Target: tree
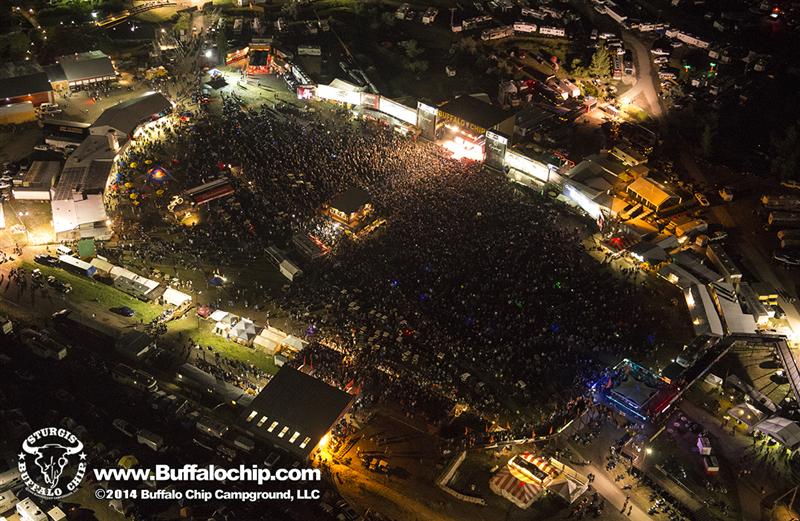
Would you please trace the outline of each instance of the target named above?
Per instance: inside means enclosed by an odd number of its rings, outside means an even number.
[[[612,65],[611,57],[608,51],[604,46],[600,45],[593,55],[588,70],[589,75],[603,79],[609,78]]]
[[[406,55],[409,59],[413,60],[425,51],[418,47],[417,41],[412,39],[413,40],[405,40],[398,43],[399,46],[404,49]]]
[[[422,74],[428,70],[429,65],[427,61],[422,60],[416,61],[412,60],[408,60],[404,65],[405,69],[411,73],[418,77]]]
[[[800,145],[800,131],[798,127],[799,122],[787,127],[782,137],[773,134],[771,138],[772,158],[770,167],[772,174],[776,175],[782,180],[800,180]]]
[[[24,32],[14,32],[6,36],[7,54],[14,59],[19,59],[24,55],[26,51],[30,49],[30,39]]]
[[[457,41],[455,45],[457,50],[472,55],[476,54],[478,49],[478,43],[476,39],[472,36],[468,36],[462,38]]]
[[[389,27],[393,27],[395,25],[396,21],[396,20],[395,16],[393,12],[383,12],[381,15],[381,20],[383,24]]]
[[[706,158],[710,158],[714,152],[714,142],[717,136],[718,124],[718,119],[716,116],[712,116],[707,119],[704,125],[700,143],[703,156]]]

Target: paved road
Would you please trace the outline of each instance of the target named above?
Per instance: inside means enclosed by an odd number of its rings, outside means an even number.
[[[637,80],[635,85],[622,96],[622,100],[628,103],[634,102],[653,117],[657,118],[661,116],[663,111],[658,93],[660,88],[655,70],[652,65],[648,48],[639,38],[629,31],[623,31],[622,38],[626,46],[632,50],[636,64],[636,72]]]
[[[592,463],[581,468],[581,472],[585,475],[592,473],[595,477],[592,487],[606,499],[610,505],[620,511],[626,499],[626,493],[621,490],[613,481],[605,470]],[[653,518],[635,504],[634,503],[629,518],[635,521],[654,521]],[[578,459],[587,460],[581,453],[578,447],[572,444],[569,444],[571,451],[578,455]]]

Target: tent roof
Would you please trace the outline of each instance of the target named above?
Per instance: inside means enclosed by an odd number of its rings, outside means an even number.
[[[209,317],[209,319],[215,322],[219,322],[223,320],[230,315],[229,314],[229,313],[225,311],[221,310],[215,310]]]
[[[188,301],[192,300],[191,296],[187,294],[170,287],[167,287],[163,295],[164,300],[170,304],[174,305],[179,306]]]
[[[764,413],[749,403],[743,402],[728,409],[728,414],[738,420],[750,426],[756,425],[759,422],[764,418]]]
[[[793,421],[779,416],[775,416],[759,423],[754,427],[758,430],[773,437],[788,448],[793,449],[800,445],[800,425]]]
[[[541,493],[543,488],[535,483],[523,481],[514,476],[508,466],[506,466],[495,474],[490,481],[490,488],[493,492],[506,498],[520,508],[525,509],[529,508],[536,499]]]

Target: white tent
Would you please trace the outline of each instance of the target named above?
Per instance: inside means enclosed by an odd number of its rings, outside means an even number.
[[[111,270],[117,266],[112,264],[105,259],[100,257],[96,257],[91,260],[90,264],[94,266],[100,274],[110,274]]]
[[[746,402],[744,402],[730,408],[728,411],[728,415],[748,426],[749,431],[750,430],[765,417],[764,413],[759,410],[752,405]]]
[[[759,423],[755,427],[755,429],[773,438],[792,451],[800,445],[800,425],[793,421],[779,416],[775,416]]]
[[[192,300],[191,296],[187,294],[170,287],[168,287],[162,296],[165,302],[169,304],[177,307],[183,305],[183,304]]]
[[[230,339],[242,344],[251,345],[258,334],[255,325],[251,320],[243,318],[235,323],[228,332],[228,336]]]
[[[209,316],[209,320],[216,322],[222,322],[230,317],[230,313],[222,310],[216,310]]]
[[[585,482],[581,482],[566,475],[562,475],[547,487],[548,490],[557,494],[569,502],[572,503],[585,492],[587,491],[589,485]]]
[[[278,347],[283,343],[287,336],[287,334],[276,328],[270,326],[263,329],[258,336],[254,339],[253,344],[256,346],[261,347],[270,355],[274,354]]]
[[[306,343],[300,339],[294,336],[290,335],[283,340],[282,346],[294,351],[298,352],[302,350]]]

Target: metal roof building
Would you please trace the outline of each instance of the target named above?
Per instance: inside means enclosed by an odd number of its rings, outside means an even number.
[[[668,192],[664,187],[647,178],[641,177],[632,182],[626,189],[629,194],[646,206],[658,211],[668,206],[681,203],[678,196]]]
[[[104,135],[110,130],[114,130],[125,136],[131,136],[138,126],[156,115],[163,115],[172,110],[172,104],[163,94],[156,92],[152,92],[130,99],[106,109],[92,125],[91,133],[97,135]]]
[[[58,58],[58,64],[63,71],[63,75],[70,87],[94,83],[116,79],[116,70],[110,58],[101,51],[95,50],[82,53],[77,53],[70,55],[65,55]],[[56,70],[51,70],[54,80],[59,76]]]
[[[308,459],[323,438],[348,410],[353,400],[353,396],[305,373],[284,365],[244,412],[240,419],[240,425],[260,439],[286,450],[301,459]]]

